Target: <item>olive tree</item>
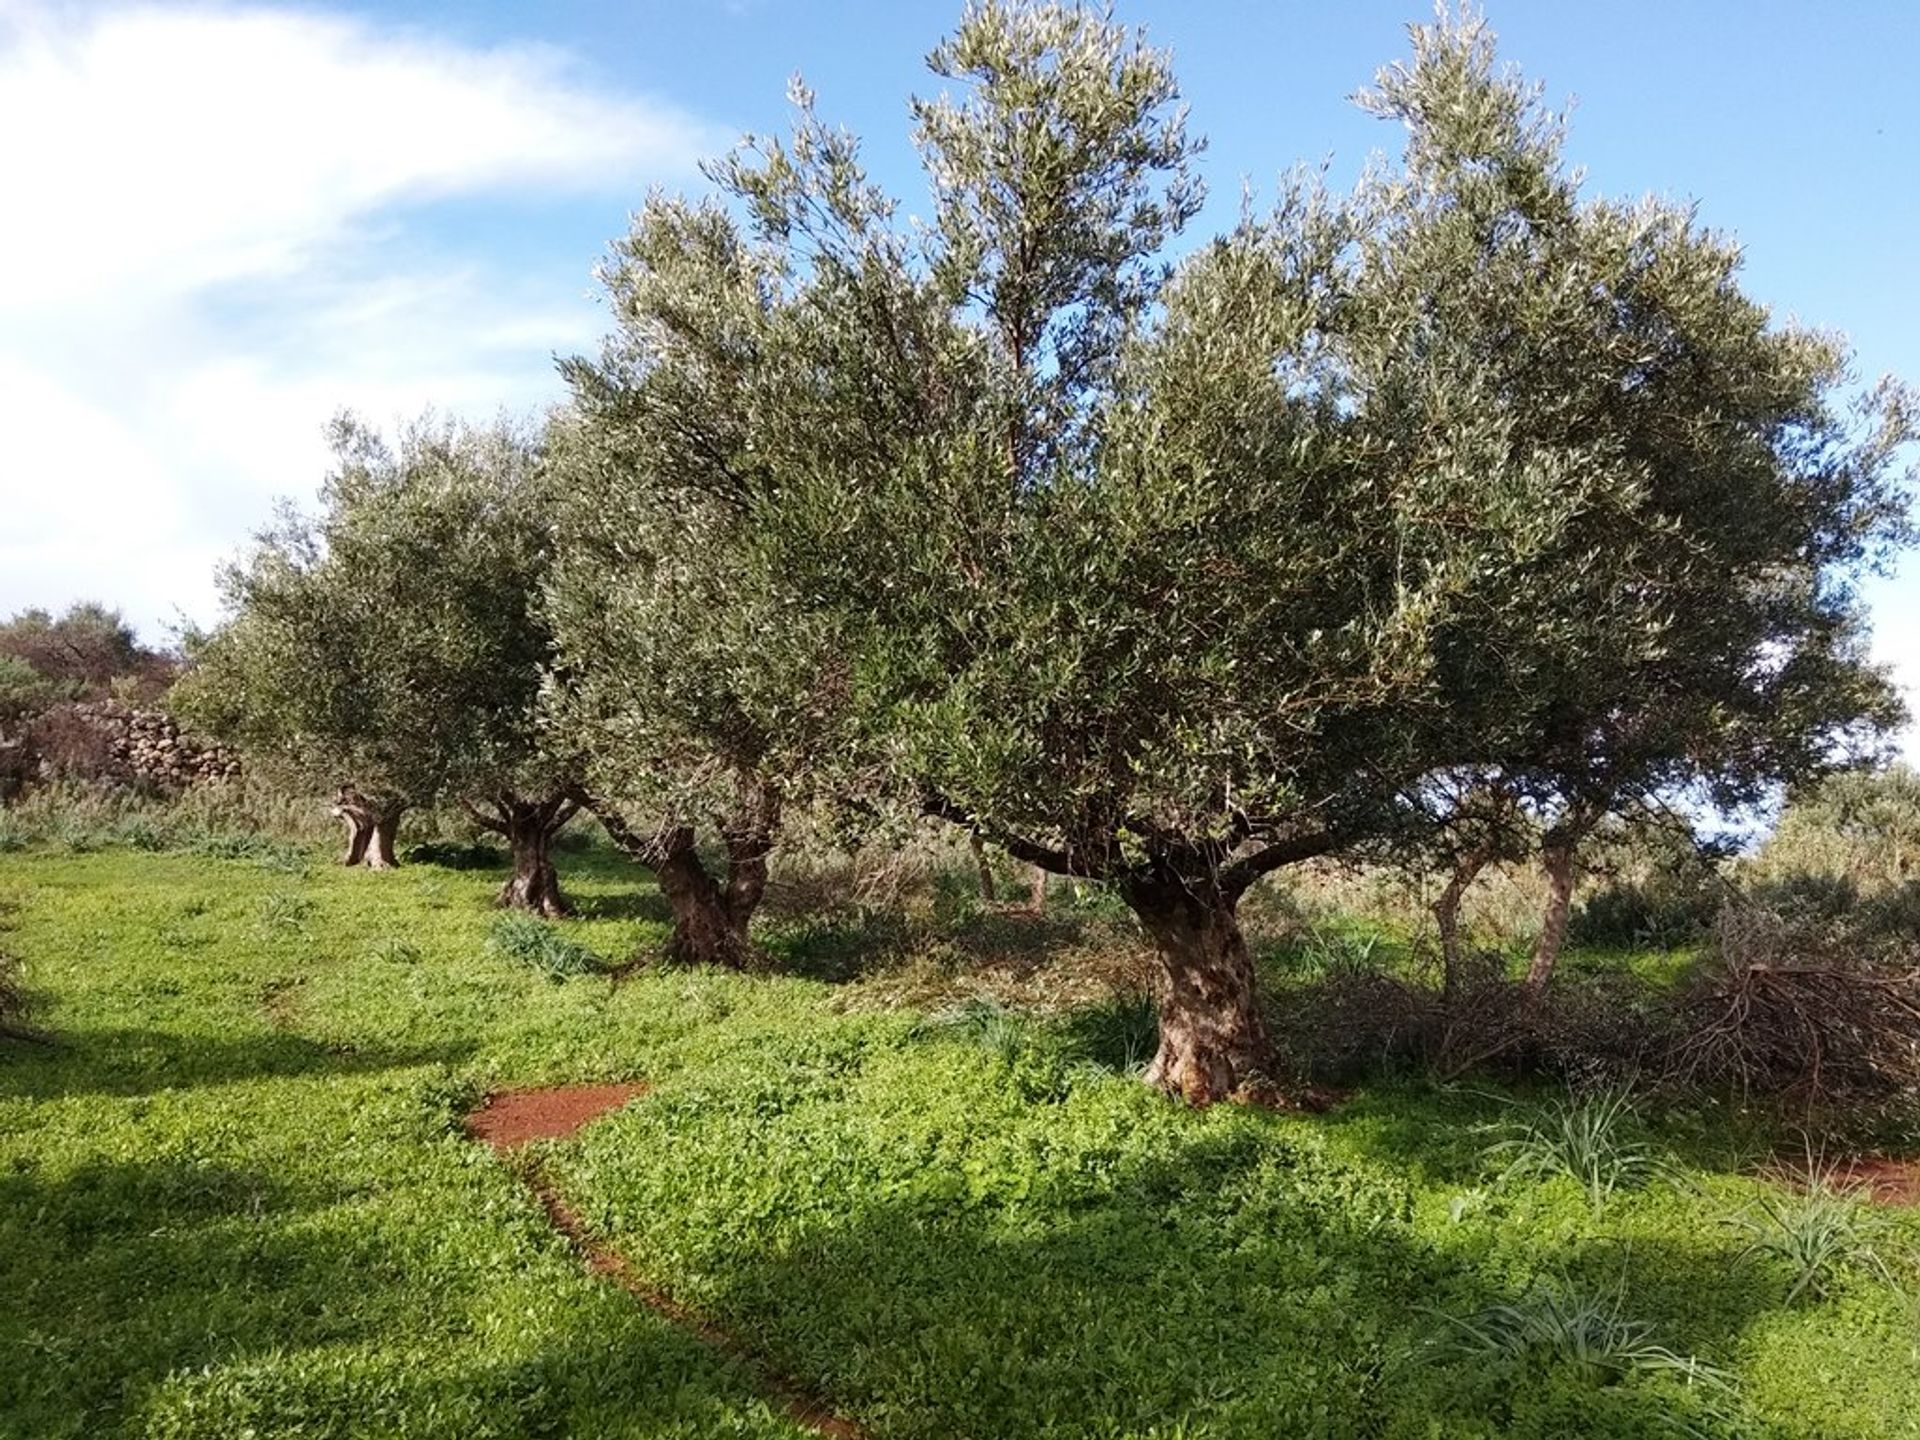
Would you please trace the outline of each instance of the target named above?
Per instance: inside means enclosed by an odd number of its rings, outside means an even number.
[[[1896,458],[1913,432],[1905,394],[1886,384],[1849,406],[1846,350],[1834,337],[1777,322],[1739,287],[1739,249],[1673,203],[1586,201],[1562,159],[1563,126],[1515,76],[1499,71],[1485,25],[1468,18],[1413,30],[1414,59],[1385,71],[1362,103],[1408,131],[1404,167],[1362,189],[1382,222],[1362,242],[1376,322],[1398,347],[1381,355],[1371,383],[1415,397],[1424,424],[1498,424],[1515,451],[1578,457],[1581,502],[1554,533],[1538,532],[1520,587],[1476,634],[1440,639],[1445,722],[1483,768],[1451,825],[1452,897],[1486,862],[1513,857],[1516,813],[1527,817],[1549,892],[1528,982],[1545,986],[1566,933],[1580,845],[1600,822],[1682,794],[1729,809],[1868,752],[1903,713],[1888,679],[1867,662],[1855,578],[1907,537],[1907,488]]]
[[[542,743],[536,706],[553,647],[539,596],[552,556],[547,478],[537,440],[505,422],[484,428],[425,419],[403,430],[396,447],[350,416],[331,430],[337,465],[325,482],[317,516],[286,511],[245,557],[220,573],[226,619],[194,646],[194,666],[179,688],[181,709],[307,785],[338,785],[336,808],[350,825],[346,862],[391,867],[397,819],[408,806],[457,803],[479,826],[505,837],[513,858],[500,903],[556,916],[567,909],[548,850],[553,836],[575,812],[569,767]]]
[[[1384,74],[1365,102],[1406,127],[1405,155],[1340,197],[1296,172],[1274,206],[1173,262],[1169,247],[1194,212],[1193,156],[1169,62],[1136,35],[1081,7],[980,3],[930,60],[951,91],[913,110],[933,199],[929,221],[908,228],[860,169],[856,142],[803,111],[791,140],[757,142],[714,173],[744,206],[748,231],[719,248],[753,265],[699,259],[708,229],[665,240],[686,285],[673,307],[739,377],[736,444],[691,487],[728,517],[681,553],[726,574],[749,564],[782,618],[817,638],[843,744],[805,757],[838,787],[922,806],[1041,868],[1111,885],[1156,943],[1160,1040],[1148,1080],[1199,1103],[1269,1082],[1276,1067],[1237,903],[1263,875],[1387,832],[1436,775],[1568,776],[1564,757],[1663,751],[1675,774],[1738,773],[1731,737],[1781,694],[1776,678],[1850,660],[1847,572],[1887,535],[1898,510],[1887,468],[1904,424],[1890,394],[1849,418],[1832,401],[1845,377],[1833,342],[1771,321],[1737,286],[1736,254],[1672,207],[1583,201],[1563,170],[1556,122],[1494,60],[1484,28],[1468,18],[1416,29],[1413,60]],[[749,344],[712,319],[746,294],[769,327]],[[1696,608],[1736,592],[1746,612],[1722,630]],[[723,647],[745,667],[767,658],[765,641],[742,633]],[[1614,726],[1598,695],[1635,684]]]

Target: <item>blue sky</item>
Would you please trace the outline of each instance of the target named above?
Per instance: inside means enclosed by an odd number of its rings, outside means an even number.
[[[387,423],[430,403],[479,415],[553,399],[552,355],[592,347],[601,326],[589,270],[649,185],[698,186],[695,163],[742,131],[783,127],[787,77],[803,71],[826,114],[866,136],[870,166],[913,205],[922,196],[905,127],[905,96],[932,83],[920,61],[958,5],[777,0],[508,4],[123,6],[0,0],[0,205],[0,424],[11,439],[0,469],[0,612],[88,596],[119,604],[152,636],[175,615],[212,618],[211,566],[265,519],[274,496],[308,496],[325,468],[320,426],[342,404]],[[1847,333],[1867,378],[1888,371],[1920,380],[1920,112],[1910,70],[1920,51],[1920,4],[1493,0],[1486,8],[1507,57],[1574,107],[1569,151],[1595,193],[1685,197],[1746,247],[1748,289],[1783,314]],[[1398,137],[1345,100],[1380,65],[1405,53],[1404,26],[1430,13],[1422,3],[1127,0],[1116,9],[1174,52],[1197,130],[1207,135],[1211,204],[1194,237],[1232,220],[1244,181],[1260,191],[1295,160],[1328,161],[1338,181]],[[1920,683],[1920,563],[1873,589],[1879,653]]]

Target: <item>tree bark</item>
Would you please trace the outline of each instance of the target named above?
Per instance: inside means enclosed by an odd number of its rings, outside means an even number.
[[[751,919],[763,896],[781,808],[777,787],[757,779],[742,780],[735,806],[719,825],[728,865],[724,879],[712,875],[699,856],[695,830],[687,825],[647,833],[634,829],[610,803],[582,793],[578,798],[597,816],[620,850],[654,873],[673,920],[665,957],[673,964],[749,969],[758,957],[749,935]]]
[[[346,847],[341,863],[347,866],[364,865],[369,869],[382,870],[396,868],[398,864],[395,852],[397,827],[406,807],[392,800],[376,801],[352,786],[342,786],[337,793],[332,810],[346,825]]]
[[[571,914],[571,907],[564,895],[549,851],[554,829],[536,824],[514,826],[507,834],[511,858],[511,872],[501,889],[497,902],[501,907],[527,910],[549,918],[561,918]]]
[[[993,873],[983,840],[977,831],[969,831],[969,844],[977,868],[980,896],[984,903],[993,904],[997,897]]]
[[[1491,860],[1491,848],[1482,846],[1469,851],[1457,860],[1448,883],[1432,907],[1441,941],[1443,965],[1443,997],[1450,1006],[1459,998],[1464,957],[1464,950],[1459,923],[1459,913],[1465,895],[1473,882]]]
[[[1574,884],[1575,841],[1571,838],[1555,837],[1550,834],[1542,848],[1542,863],[1548,882],[1548,897],[1541,930],[1529,966],[1525,982],[1527,990],[1536,997],[1544,993],[1563,947],[1568,928]]]
[[[462,804],[476,824],[501,835],[509,845],[511,870],[496,899],[500,907],[526,910],[550,918],[562,918],[572,913],[551,858],[552,839],[577,812],[579,806],[563,789],[534,800],[508,791],[487,799],[490,811],[466,801]]]
[[[1146,1076],[1147,1082],[1198,1106],[1211,1104],[1271,1079],[1275,1054],[1258,1001],[1253,963],[1237,921],[1237,893],[1211,886],[1189,885],[1158,878],[1124,880],[1120,891],[1158,947],[1155,987],[1159,1021],[1159,1045]]]
[[[737,914],[730,904],[729,894],[700,861],[691,826],[675,830],[662,861],[653,868],[673,919],[667,949],[669,963],[688,966],[709,965],[738,970],[749,968],[754,955],[747,934],[752,905]]]
[[[400,819],[400,811],[395,809],[382,813],[375,823],[371,840],[365,859],[366,867],[376,870],[389,870],[397,867],[399,863],[396,854],[397,827]]]
[[[1033,866],[1030,881],[1030,908],[1037,914],[1045,912],[1049,881],[1047,871],[1038,866]]]

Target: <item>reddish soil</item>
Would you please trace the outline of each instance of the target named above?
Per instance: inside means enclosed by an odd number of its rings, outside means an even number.
[[[648,1087],[639,1083],[618,1084],[577,1085],[504,1092],[489,1096],[485,1103],[468,1116],[468,1128],[474,1137],[503,1152],[535,1140],[569,1137],[590,1121],[646,1093]]]
[[[1847,1158],[1834,1167],[1833,1183],[1846,1187],[1858,1187],[1868,1198],[1883,1204],[1898,1206],[1920,1205],[1920,1162],[1873,1156]]]
[[[1920,1160],[1903,1160],[1880,1156],[1853,1156],[1829,1162],[1816,1172],[1827,1185],[1843,1191],[1852,1191],[1875,1203],[1899,1207],[1920,1206]],[[1763,1177],[1795,1189],[1804,1188],[1808,1182],[1805,1166],[1782,1162],[1768,1165],[1759,1172]]]
[[[582,1255],[590,1272],[608,1277],[652,1309],[749,1370],[761,1393],[795,1423],[830,1440],[867,1440],[866,1432],[854,1422],[834,1413],[828,1405],[791,1380],[771,1372],[740,1341],[633,1273],[624,1257],[593,1238],[577,1215],[537,1172],[529,1180],[555,1229],[567,1238]]]

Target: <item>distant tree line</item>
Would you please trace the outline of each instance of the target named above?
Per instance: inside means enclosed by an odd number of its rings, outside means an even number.
[[[1491,34],[1468,14],[1413,28],[1413,52],[1360,97],[1405,143],[1344,193],[1299,170],[1225,234],[1183,245],[1203,197],[1170,60],[1093,7],[977,2],[928,60],[943,89],[911,107],[932,203],[916,223],[862,169],[858,139],[825,123],[802,87],[790,135],[752,138],[710,169],[712,196],[650,196],[600,269],[614,323],[600,354],[564,362],[571,401],[536,428],[423,419],[391,444],[344,418],[319,514],[287,514],[221,576],[227,619],[195,643],[178,702],[193,719],[340,801],[354,860],[391,864],[393,827],[406,807],[457,803],[514,852],[502,903],[564,914],[550,839],[581,808],[661,884],[679,961],[741,965],[784,815],[826,805],[850,824],[905,813],[944,819],[1033,866],[1112,887],[1156,944],[1159,1045],[1147,1079],[1200,1104],[1261,1082],[1274,1060],[1236,907],[1260,877],[1322,855],[1418,856],[1450,877],[1436,909],[1449,960],[1458,961],[1460,898],[1490,864],[1538,862],[1551,891],[1528,984],[1546,986],[1566,930],[1579,851],[1604,821],[1683,794],[1730,807],[1868,755],[1903,714],[1888,677],[1866,660],[1857,579],[1908,539],[1908,397],[1890,382],[1859,395],[1836,339],[1777,319],[1741,289],[1739,249],[1677,203],[1586,198],[1562,154],[1562,121],[1496,59]]]

